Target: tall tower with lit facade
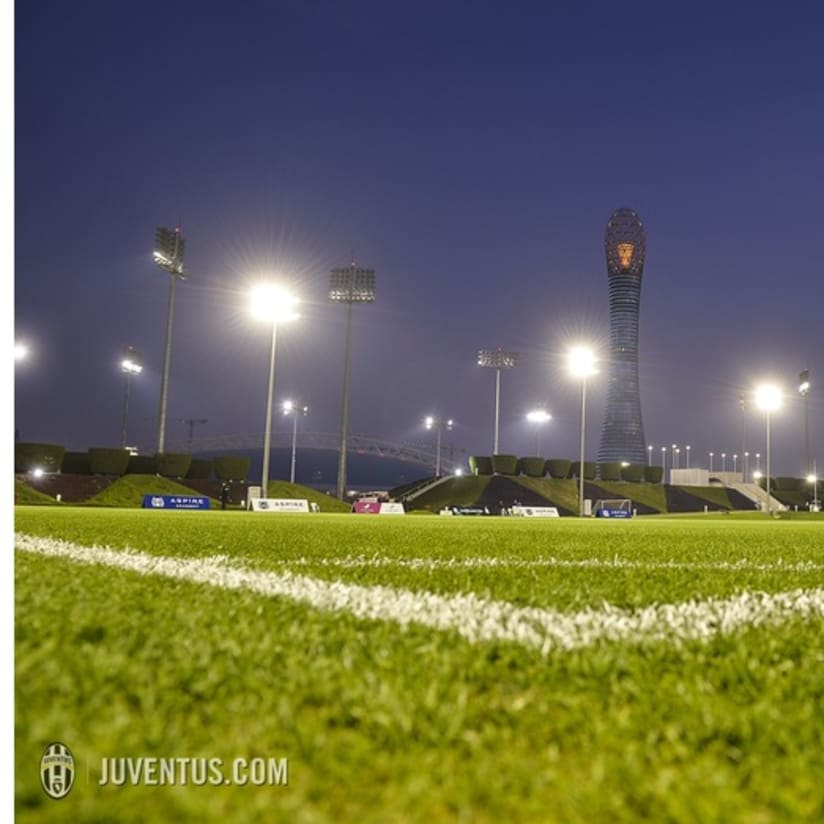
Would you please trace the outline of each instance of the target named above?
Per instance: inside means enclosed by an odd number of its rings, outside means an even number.
[[[605,243],[609,290],[610,336],[610,358],[607,399],[598,454],[598,462],[627,462],[641,464],[646,463],[647,457],[641,410],[638,353],[640,294],[645,257],[646,238],[643,226],[636,212],[627,208],[620,208],[613,212],[606,226]]]

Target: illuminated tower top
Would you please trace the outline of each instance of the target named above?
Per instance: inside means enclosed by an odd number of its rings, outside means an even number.
[[[641,278],[643,271],[646,247],[646,238],[643,225],[636,212],[628,208],[620,208],[613,212],[606,226],[605,241],[608,275],[630,274]]]

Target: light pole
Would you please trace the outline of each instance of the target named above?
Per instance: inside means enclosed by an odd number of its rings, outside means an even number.
[[[679,469],[677,460],[678,456],[678,449],[677,444],[673,443],[671,450],[671,459],[672,469]]]
[[[726,453],[722,451],[721,455],[722,463],[722,472],[726,472]]]
[[[499,454],[500,404],[501,370],[505,368],[513,368],[517,365],[518,357],[517,353],[504,351],[500,349],[480,349],[476,360],[479,366],[496,369],[495,414],[494,421],[493,454]]]
[[[160,398],[157,452],[161,454],[165,451],[165,434],[170,366],[175,287],[178,279],[185,280],[187,274],[184,269],[185,242],[179,228],[172,229],[159,227],[156,230],[153,258],[156,264],[170,275],[170,288],[168,305],[163,367]]]
[[[653,449],[653,444],[652,446],[651,444],[647,446],[648,460],[648,466],[651,466],[651,457]]]
[[[551,420],[552,417],[545,409],[537,408],[530,411],[525,415],[528,422],[535,424],[536,430],[536,448],[535,457],[541,457],[540,446],[541,426]]]
[[[690,457],[691,447],[690,445],[686,445],[685,450],[686,448],[686,468],[689,469],[690,467]]]
[[[709,455],[709,470],[711,474],[713,471],[713,466],[714,452],[710,450]]]
[[[814,460],[813,465],[813,472],[806,477],[807,482],[813,485],[813,499],[809,510],[817,512],[820,511],[820,505],[817,496],[817,476],[816,463]]]
[[[761,470],[761,455],[760,453],[756,453],[756,469],[760,474]]]
[[[666,446],[661,446],[662,471],[662,483],[666,485],[666,452],[667,450]]]
[[[130,392],[130,383],[132,375],[140,374],[143,370],[142,359],[141,355],[130,345],[125,351],[120,364],[120,370],[125,376],[125,383],[123,409],[122,415],[120,444],[121,448],[125,448],[126,444],[127,421]]]
[[[295,308],[298,300],[286,290],[275,284],[265,283],[257,286],[252,290],[250,302],[251,312],[255,318],[271,323],[272,329],[264,437],[262,476],[262,497],[267,499],[271,438],[271,426],[274,386],[277,333],[278,323],[293,320],[298,317]]]
[[[281,406],[284,415],[293,414],[293,419],[291,449],[290,483],[294,484],[296,475],[296,449],[298,418],[307,414],[309,406],[297,404],[291,400],[285,400]]]
[[[348,267],[335,268],[331,271],[329,300],[334,303],[341,303],[347,305],[347,314],[344,361],[344,373],[338,472],[336,494],[339,500],[343,500],[345,496],[346,478],[346,457],[348,429],[351,341],[353,305],[371,303],[375,300],[375,272],[371,269],[357,268],[354,262]]]
[[[748,482],[749,472],[749,452],[745,451],[743,455],[743,480],[746,484]]]
[[[581,397],[580,460],[579,469],[579,517],[584,516],[584,486],[585,464],[585,436],[586,414],[586,394],[587,378],[597,372],[595,356],[591,349],[583,346],[576,346],[569,351],[567,358],[568,369],[573,376],[581,379],[582,392]]]
[[[675,452],[675,460],[676,468],[680,470],[680,447],[676,447]]]
[[[428,416],[423,420],[427,430],[436,429],[436,453],[435,478],[440,477],[441,463],[441,442],[442,432],[445,428],[448,432],[453,428],[454,424],[453,419],[446,419],[435,416]]]
[[[737,466],[738,454],[734,452],[733,457],[733,473],[737,472]]]
[[[804,428],[805,434],[805,456],[807,473],[811,473],[810,454],[809,417],[809,395],[811,386],[809,369],[804,369],[799,374],[799,384],[798,391],[804,401],[804,416],[805,424]]]
[[[770,416],[772,412],[780,408],[782,400],[781,390],[775,384],[762,384],[756,388],[755,398],[757,407],[765,412],[766,420],[766,489],[768,500],[768,512],[772,515],[771,480]]]

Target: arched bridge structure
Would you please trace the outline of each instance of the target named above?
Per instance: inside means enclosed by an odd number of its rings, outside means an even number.
[[[434,471],[436,464],[436,446],[419,443],[396,443],[378,437],[362,434],[350,434],[347,439],[347,453],[397,460],[429,468]],[[260,432],[194,438],[190,440],[167,440],[166,452],[191,452],[196,454],[259,449],[263,449],[264,433]],[[334,433],[303,431],[298,434],[297,448],[333,451],[338,453],[340,444],[340,433]],[[465,463],[465,450],[442,445],[440,465],[443,474],[451,474]],[[292,441],[291,432],[274,432],[271,437],[271,449],[290,449]],[[139,446],[139,451],[148,454],[154,452],[154,448],[147,444]]]

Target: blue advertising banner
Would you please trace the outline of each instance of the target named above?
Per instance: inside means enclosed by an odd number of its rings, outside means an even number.
[[[205,496],[190,495],[156,495],[148,494],[143,496],[143,508],[158,509],[210,509],[210,502],[209,498]]]

